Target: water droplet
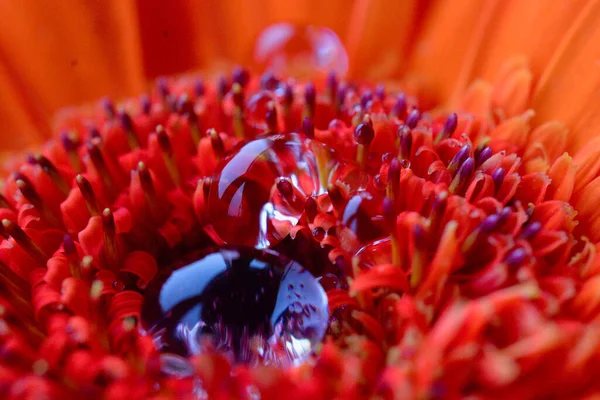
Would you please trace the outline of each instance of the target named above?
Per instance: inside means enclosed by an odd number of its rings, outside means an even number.
[[[336,164],[332,170],[329,178],[329,182],[332,183],[340,181],[347,185],[352,191],[361,191],[367,189],[370,181],[369,175],[354,162],[343,162],[343,161]]]
[[[200,253],[182,260],[171,274],[162,274],[153,281],[146,292],[142,312],[142,326],[153,338],[163,354],[163,363],[169,374],[182,375],[189,373],[182,357],[200,353],[209,348],[217,349],[230,357],[233,362],[242,363],[284,366],[294,365],[306,358],[325,334],[328,320],[327,297],[323,289],[312,275],[299,264],[271,251],[240,247],[225,247],[220,249]],[[304,287],[301,297],[288,298],[290,285],[300,286]]]
[[[379,237],[385,236],[386,233],[383,227],[382,212],[381,208],[382,200],[377,198],[365,191],[361,191],[350,198],[347,203],[342,218],[342,223],[353,232],[361,243],[365,243]]]
[[[247,143],[223,161],[218,168],[216,178],[212,180],[209,193],[208,208],[214,230],[226,244],[253,246],[264,248],[277,242],[285,237],[286,226],[294,226],[303,211],[306,196],[322,194],[325,190],[320,178],[320,170],[328,165],[330,153],[324,153],[314,150],[319,144],[310,140],[302,140],[297,134],[286,134],[257,139]],[[281,177],[288,179],[297,191],[292,201],[285,200],[279,191],[272,188]]]
[[[382,239],[376,240],[367,244],[360,249],[356,254],[361,264],[367,267],[372,267],[378,265],[392,263],[392,257],[391,240],[389,237]]]
[[[340,280],[335,274],[329,273],[325,273],[324,275],[316,279],[319,283],[326,291],[334,289],[342,288],[342,284]]]
[[[179,378],[184,378],[189,377],[194,375],[194,370],[186,358],[175,354],[166,353],[168,354],[161,354],[160,360],[161,366],[161,371],[171,376]]]
[[[260,35],[256,42],[254,52],[254,59],[263,70],[270,70],[277,74],[299,77],[310,77],[314,78],[315,74],[327,75],[331,70],[340,75],[345,75],[348,69],[348,55],[339,37],[331,29],[323,27],[295,25],[290,23],[276,23],[265,28]]]
[[[264,130],[267,126],[265,119],[269,103],[275,101],[275,96],[271,93],[267,91],[261,91],[251,96],[247,102],[245,111],[246,115],[246,122],[251,126],[261,130]]]

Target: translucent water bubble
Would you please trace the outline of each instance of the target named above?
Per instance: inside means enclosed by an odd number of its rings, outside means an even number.
[[[214,232],[227,244],[266,247],[282,239],[272,227],[281,221],[295,225],[303,210],[305,197],[324,193],[325,189],[320,172],[330,160],[330,154],[317,151],[321,146],[313,141],[303,139],[297,134],[271,136],[250,141],[225,159],[220,165],[210,187],[208,201],[208,212]],[[277,184],[282,179],[286,180],[285,186],[291,190],[289,199],[282,199]]]
[[[156,278],[146,292],[141,316],[143,329],[151,335],[162,353],[163,370],[171,375],[186,376],[191,373],[186,363],[186,356],[202,353],[210,348],[226,354],[232,362],[254,365],[274,365],[284,367],[297,364],[307,357],[324,336],[328,321],[327,297],[323,289],[312,275],[299,264],[284,257],[275,252],[242,247],[226,247],[200,253],[180,262],[181,266],[171,272]]]
[[[254,58],[263,70],[270,70],[278,74],[284,74],[294,76],[299,78],[308,77],[314,78],[316,73],[324,75],[332,71],[340,75],[345,75],[348,70],[348,55],[338,35],[329,28],[312,26],[295,25],[291,23],[276,23],[263,30],[256,42],[254,52]]]

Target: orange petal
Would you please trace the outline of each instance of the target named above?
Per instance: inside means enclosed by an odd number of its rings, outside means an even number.
[[[600,275],[596,275],[585,282],[579,290],[577,295],[573,301],[572,307],[581,318],[589,318],[595,315],[600,305]]]
[[[461,110],[482,117],[487,117],[490,115],[492,100],[493,87],[487,82],[480,80],[475,80],[467,89],[461,100],[460,107]]]
[[[565,150],[568,134],[568,130],[561,121],[549,121],[539,126],[533,130],[529,136],[528,144],[525,153],[525,159],[532,157],[538,146],[542,149],[546,157],[546,161],[551,162],[555,161]]]
[[[424,28],[416,44],[409,65],[408,78],[416,81],[421,85],[432,100],[437,102],[446,101],[451,98],[453,93],[457,94],[449,103],[455,103],[458,98],[464,91],[471,79],[471,72],[474,66],[479,49],[484,40],[488,28],[496,16],[495,10],[503,2],[493,1],[467,0],[459,1],[440,1],[433,4],[426,18]]]
[[[600,103],[600,66],[597,62],[600,58],[600,48],[597,44],[600,40],[600,26],[596,23],[600,18],[600,1],[592,0],[579,9],[578,16],[571,21],[569,28],[564,34],[547,66],[542,74],[534,91],[532,106],[537,112],[536,121],[542,121],[556,119],[563,121],[571,130],[568,146],[569,151],[576,151],[589,144],[590,137],[593,137],[600,127],[600,115],[593,105]]]
[[[506,61],[502,66],[495,81],[492,99],[494,109],[498,109],[498,114],[508,117],[512,117],[521,114],[528,108],[532,85],[533,75],[528,66],[525,57],[515,57]]]
[[[574,156],[573,163],[576,169],[575,182],[575,192],[579,191],[591,181],[597,174],[600,169],[600,158],[598,155],[598,150],[600,147],[600,136],[588,142],[587,146]]]
[[[476,63],[472,76],[491,80],[497,75],[498,66],[514,55],[525,55],[534,76],[539,77],[546,66],[561,38],[572,24],[578,12],[589,0],[576,0],[567,2],[540,0],[503,0],[501,7],[495,14],[487,31],[486,39]]]
[[[575,169],[572,164],[572,159],[566,152],[561,157],[556,160],[548,172],[548,176],[552,180],[547,190],[546,198],[568,202],[572,194],[575,182]]]
[[[427,3],[414,0],[391,2],[375,2],[367,0],[356,0],[352,9],[351,18],[347,27],[347,35],[346,40],[348,53],[350,60],[350,73],[354,78],[375,80],[398,74],[414,41],[411,40],[417,31],[416,26],[420,21],[419,16]],[[338,13],[335,18],[329,18],[327,22],[338,19]],[[350,8],[346,1],[346,7]]]
[[[600,196],[600,176],[592,181],[579,192],[576,193],[573,197],[573,204],[578,211],[584,228],[592,241],[596,241],[600,239],[600,208],[598,207],[597,200]]]
[[[510,152],[523,149],[526,143],[530,128],[529,123],[534,114],[531,110],[521,115],[513,117],[505,121],[496,127],[490,134],[493,140],[493,145],[497,144],[498,149],[510,149]]]
[[[58,109],[67,105],[82,103],[107,94],[122,96],[133,94],[142,90],[144,83],[140,57],[135,10],[132,2],[113,1],[100,3],[70,4],[60,2],[42,3],[26,0],[18,4],[0,3],[0,13],[4,16],[3,34],[0,38],[0,60],[2,75],[0,92],[8,91],[0,99],[5,101],[18,100],[17,104],[9,103],[0,104],[0,109],[11,110],[17,106],[26,112],[32,124],[12,125],[9,131],[2,125],[2,139],[11,137],[3,143],[12,141],[16,133],[27,132],[33,125],[44,135],[49,135],[51,118]],[[39,140],[41,136],[23,138],[23,142]]]

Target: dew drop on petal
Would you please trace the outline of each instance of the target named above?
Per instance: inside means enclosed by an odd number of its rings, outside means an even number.
[[[383,202],[366,191],[361,191],[350,197],[345,207],[342,218],[342,222],[344,226],[352,231],[361,243],[366,243],[379,237],[387,236],[383,227],[381,204]]]
[[[256,246],[264,248],[277,242],[286,236],[285,225],[294,226],[303,211],[305,198],[309,196],[322,194],[325,190],[320,177],[323,162],[328,163],[329,154],[320,154],[312,149],[319,144],[309,140],[302,140],[297,134],[287,134],[260,138],[247,143],[222,161],[211,184],[208,199],[208,209],[212,227],[218,236],[227,244],[234,245]],[[276,188],[276,183],[283,178],[289,180],[295,189],[292,201],[282,201]]]
[[[358,250],[356,254],[361,264],[370,268],[379,265],[392,263],[392,255],[391,240],[388,236],[387,238],[379,239],[368,243]]]
[[[268,91],[260,91],[249,98],[246,104],[246,121],[249,125],[258,129],[264,129],[266,127],[265,116],[267,112],[267,105],[271,102],[275,101],[274,95]]]
[[[306,77],[314,78],[315,73],[325,75],[331,71],[342,76],[348,71],[348,55],[338,35],[330,29],[325,27],[295,25],[291,23],[284,23],[272,24],[263,30],[256,41],[254,52],[254,60],[264,70],[269,70],[277,74],[289,75],[301,78]]]
[[[183,377],[190,374],[184,358],[213,348],[231,358],[231,362],[255,365],[274,365],[282,367],[298,364],[311,354],[326,332],[328,320],[327,296],[315,278],[299,264],[272,251],[241,247],[225,247],[199,253],[181,260],[171,273],[163,273],[153,281],[146,292],[142,309],[142,329],[151,335],[162,353],[163,372]]]

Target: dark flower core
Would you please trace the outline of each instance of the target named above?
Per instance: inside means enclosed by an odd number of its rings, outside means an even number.
[[[598,350],[597,248],[582,235],[594,233],[575,220],[576,212],[568,201],[574,192],[574,179],[568,179],[571,157],[540,155],[526,146],[531,112],[505,106],[506,90],[492,102],[481,84],[469,92],[465,108],[485,111],[450,113],[421,109],[415,96],[339,79],[337,75],[305,84],[269,73],[259,78],[242,69],[208,83],[196,77],[159,80],[153,93],[115,105],[107,99],[96,109],[80,109],[63,119],[61,137],[27,159],[6,181],[0,201],[0,398],[179,398],[192,396],[214,398],[424,398],[436,396],[517,398],[578,396],[597,386]],[[564,127],[552,122],[537,128],[536,137],[552,137]]]

